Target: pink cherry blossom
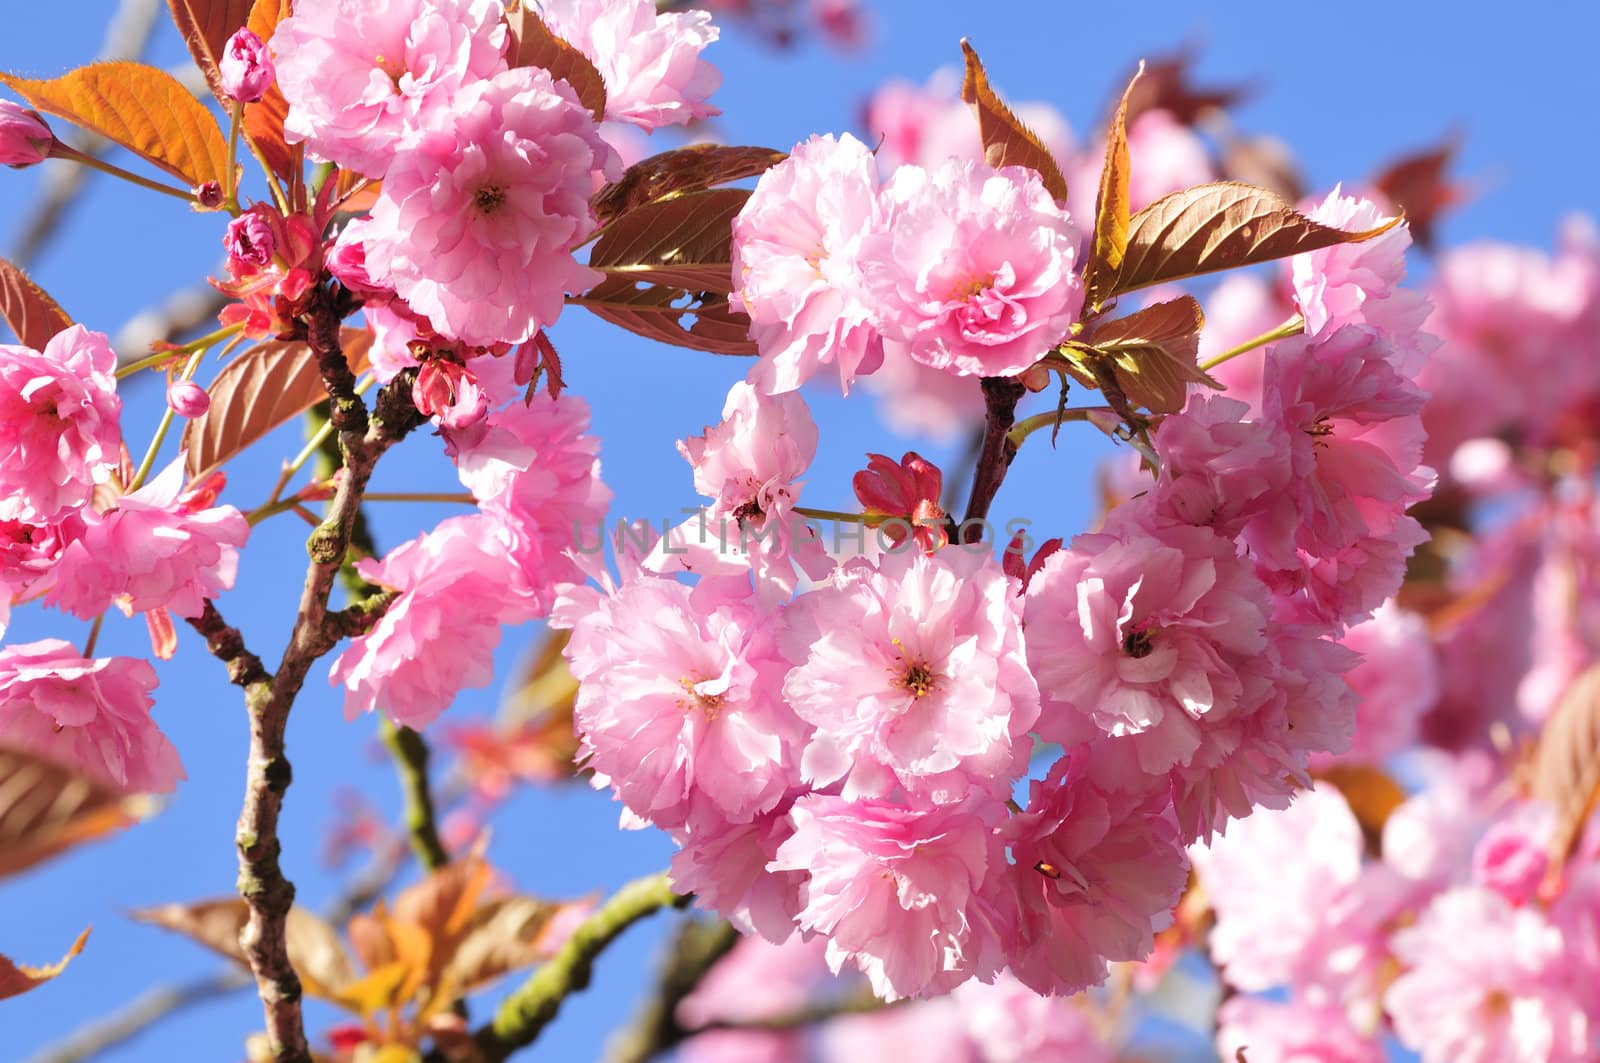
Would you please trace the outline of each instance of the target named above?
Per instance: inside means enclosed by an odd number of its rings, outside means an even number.
[[[1277,669],[1268,652],[1266,592],[1248,563],[1235,555],[1233,544],[1204,528],[1178,527],[1155,534],[1134,527],[1119,538],[1109,534],[1078,537],[1069,549],[1053,554],[1030,582],[1027,598],[1028,647],[1043,701],[1039,733],[1048,740],[1083,742],[1099,735],[1132,736],[1141,769],[1160,775],[1193,759],[1207,742],[1206,733],[1257,710],[1269,698]]]
[[[413,402],[419,412],[433,419],[440,427],[459,430],[469,428],[483,420],[489,410],[489,399],[469,367],[447,359],[430,359],[422,367],[413,386],[412,394]]]
[[[949,547],[931,555],[907,546],[876,561],[852,560],[836,572],[831,582],[800,597],[788,610],[782,646],[795,665],[783,689],[796,714],[816,728],[803,752],[800,769],[806,782],[822,788],[843,780],[843,796],[887,797],[901,791],[923,801],[945,805],[979,793],[1000,801],[1009,793],[1011,780],[1023,770],[1032,742],[1026,737],[1038,716],[1038,692],[1023,653],[1020,602],[1014,585],[988,551]]]
[[[857,497],[868,514],[888,518],[881,526],[885,535],[895,544],[913,536],[922,549],[930,552],[947,545],[946,515],[941,506],[943,471],[914,452],[907,452],[898,464],[886,455],[869,453],[867,469],[855,473],[852,482]]]
[[[973,980],[955,988],[950,998],[959,1007],[963,1026],[979,1063],[1113,1063],[1113,1051],[1097,1032],[1089,1009],[1082,998],[1064,999],[1041,995],[1007,972],[988,985]]]
[[[11,600],[24,594],[51,571],[67,546],[83,533],[83,518],[76,513],[54,525],[12,520],[0,520],[0,634],[4,631]]]
[[[167,404],[177,415],[186,419],[192,419],[202,416],[210,407],[210,397],[207,391],[195,381],[183,379],[169,382],[167,389]]]
[[[606,87],[606,118],[650,130],[669,125],[682,125],[721,113],[706,101],[722,82],[720,72],[699,54],[720,35],[707,12],[697,10],[659,13],[653,0],[542,0],[543,19],[556,34],[582,51],[599,69]]]
[[[689,995],[676,1006],[676,1017],[688,1029],[718,1021],[740,1023],[780,1018],[800,1011],[808,1005],[814,993],[833,980],[825,961],[825,941],[819,937],[806,938],[795,933],[782,943],[771,943],[760,938],[742,937],[727,955],[715,964]]]
[[[693,467],[696,490],[714,500],[712,505],[669,532],[648,564],[656,572],[692,571],[704,574],[735,575],[752,570],[763,599],[769,603],[787,598],[797,585],[796,566],[814,580],[826,576],[831,564],[814,529],[794,514],[803,476],[815,453],[819,432],[803,399],[794,392],[768,397],[744,381],[730,388],[719,424],[679,443],[679,451]]]
[[[780,846],[794,834],[794,825],[788,813],[798,790],[788,795],[776,809],[742,825],[710,820],[694,824],[687,830],[674,832],[674,837],[681,847],[671,860],[671,875],[675,890],[695,893],[698,904],[723,916],[746,934],[757,934],[774,945],[784,942],[794,933],[796,916],[801,906],[801,888],[805,880],[805,869],[770,869]]]
[[[878,145],[875,155],[885,174],[909,164],[934,169],[952,157],[978,162],[984,161],[984,148],[970,106],[958,98],[962,80],[947,68],[935,73],[924,86],[893,79],[883,84],[868,101],[864,118],[867,140]],[[1077,149],[1071,130],[1057,109],[1048,103],[1032,101],[1008,101],[1008,105],[1021,121],[1038,136],[1058,161],[1070,162]]]
[[[104,335],[74,325],[53,336],[42,352],[23,347],[0,345],[0,519],[50,523],[87,504],[96,485],[106,482],[121,459],[120,401],[115,392],[116,358]]]
[[[1031,782],[1027,810],[1011,819],[1005,829],[1012,857],[1011,876],[1019,907],[1019,933],[1006,946],[1011,971],[1037,993],[1067,996],[1105,980],[1108,961],[1139,961],[1151,952],[1154,933],[1171,925],[1172,913],[1188,878],[1189,866],[1167,792],[1155,788],[1136,798],[1108,791],[1096,777],[1092,751],[1081,746],[1058,759],[1045,780]]]
[[[1524,905],[1537,897],[1549,863],[1548,854],[1555,823],[1553,809],[1547,805],[1540,804],[1511,808],[1483,834],[1473,852],[1472,867],[1474,881],[1499,893],[1514,905]]]
[[[206,601],[233,586],[238,566],[238,553],[251,531],[243,515],[233,506],[206,508],[183,496],[183,462],[179,458],[145,486],[118,499],[113,509],[86,519],[83,534],[61,553],[47,601],[88,620],[116,603],[131,613],[165,608],[186,619],[200,616]]]
[[[796,832],[779,847],[771,869],[807,872],[798,919],[799,928],[828,937],[827,960],[835,974],[850,960],[866,975],[875,993],[884,1000],[943,992],[974,975],[993,976],[983,967],[989,948],[968,908],[974,902],[992,858],[990,829],[981,817],[960,805],[920,811],[881,801],[853,801],[811,794],[797,801],[791,813]]]
[[[668,830],[683,827],[695,819],[745,823],[777,806],[796,777],[802,726],[780,696],[785,664],[778,652],[771,618],[755,610],[747,580],[739,596],[731,581],[703,580],[694,589],[672,579],[643,575],[607,593],[571,586],[557,603],[552,622],[573,632],[564,653],[580,686],[573,715],[582,755],[594,770],[596,786],[610,785],[630,812]]]
[[[279,86],[290,106],[284,129],[291,142],[304,141],[312,153],[373,178],[384,178],[396,150],[408,143],[430,117],[457,113],[454,95],[477,80],[491,78],[505,68],[506,30],[498,0],[339,0],[335,3],[307,4],[279,24],[270,42]]]
[[[600,478],[599,441],[588,433],[590,411],[583,399],[568,394],[556,400],[540,396],[528,403],[513,402],[467,429],[446,432],[448,449],[456,461],[458,474],[485,512],[514,530],[518,551],[514,557],[525,584],[534,595],[541,614],[549,609],[558,584],[580,582],[584,576],[568,552],[592,540],[605,515],[612,494]],[[506,363],[508,359],[473,359],[473,363]]]
[[[1296,312],[1290,299],[1260,275],[1248,272],[1226,273],[1204,302],[1205,324],[1200,337],[1197,361],[1202,364],[1272,331],[1289,319]],[[1226,398],[1246,402],[1258,416],[1261,402],[1265,352],[1258,350],[1234,357],[1206,371],[1226,387]]]
[[[47,158],[56,139],[53,133],[38,113],[10,101],[0,100],[0,165],[17,168],[34,165]]]
[[[1387,1057],[1378,1039],[1360,1034],[1351,1024],[1344,1012],[1334,1007],[1313,1005],[1301,1000],[1278,1001],[1240,995],[1225,1001],[1219,1010],[1216,1049],[1221,1060],[1235,1060],[1239,1051],[1247,1051],[1249,1063],[1385,1063]]]
[[[1161,464],[1151,506],[1155,521],[1208,527],[1224,538],[1236,538],[1246,522],[1288,486],[1290,442],[1286,434],[1269,424],[1244,419],[1249,411],[1247,404],[1219,395],[1193,395],[1182,412],[1164,418],[1153,443]]]
[[[1349,750],[1337,758],[1317,758],[1312,762],[1319,766],[1333,759],[1372,764],[1380,763],[1416,743],[1422,718],[1438,699],[1439,687],[1438,663],[1433,645],[1422,617],[1398,607],[1392,600],[1384,603],[1369,620],[1351,627],[1340,641],[1347,648],[1361,654],[1363,660],[1345,677],[1359,699],[1354,741]]]
[[[1441,895],[1422,914],[1417,923],[1394,934],[1393,949],[1406,968],[1386,994],[1386,1005],[1401,1043],[1421,1053],[1424,1063],[1573,1063],[1593,1059],[1597,1046],[1595,1031],[1580,1004],[1564,954],[1562,933],[1533,907],[1515,908],[1496,892],[1464,886]]]
[[[540,613],[535,592],[527,584],[517,559],[528,550],[513,529],[485,514],[446,519],[437,528],[395,548],[382,559],[362,559],[356,568],[365,580],[401,592],[370,632],[353,640],[331,667],[330,682],[345,689],[346,718],[380,707],[396,723],[421,729],[446,709],[461,689],[486,686],[493,678],[493,652],[504,624],[528,622]]]
[[[1083,292],[1074,268],[1080,234],[1067,213],[1055,204],[1036,173],[1016,166],[997,171],[985,164],[951,160],[932,171],[905,166],[884,185],[885,219],[861,246],[861,266],[868,294],[878,314],[877,325],[889,346],[901,348],[917,361],[959,375],[998,376],[1022,372],[1063,339],[1082,304]]]
[[[966,1025],[961,1006],[949,995],[855,1015],[846,1015],[829,1022],[820,1031],[818,1053],[819,1063],[861,1063],[868,1060],[914,1059],[919,1063],[983,1063],[978,1048],[966,1034]]]
[[[0,731],[6,743],[81,772],[106,785],[133,792],[170,793],[184,776],[177,751],[150,718],[151,692],[158,683],[153,669],[145,660],[123,657],[85,659],[65,641],[49,639],[0,648]]]
[[[248,28],[239,28],[229,39],[217,64],[223,91],[231,98],[241,103],[249,103],[259,101],[275,80],[275,69],[264,42]]]
[[[751,370],[750,379],[763,393],[793,391],[826,365],[834,365],[846,393],[854,377],[876,371],[883,358],[883,342],[871,320],[872,310],[863,293],[859,257],[863,240],[881,221],[877,167],[870,149],[850,135],[814,137],[796,146],[788,159],[767,171],[734,222],[732,251],[735,286],[730,302],[752,318],[751,335],[761,350],[761,359]]]
[[[617,176],[615,153],[599,138],[594,121],[565,82],[555,82],[546,70],[524,67],[473,83],[451,98],[449,124],[396,153],[363,234],[366,270],[375,284],[392,288],[441,333],[473,346],[524,342],[559,317],[565,295],[594,285],[601,277],[572,258],[571,249],[596,226],[588,200],[608,176]]]

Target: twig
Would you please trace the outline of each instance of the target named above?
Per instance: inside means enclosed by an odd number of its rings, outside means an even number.
[[[483,1063],[501,1063],[515,1051],[533,1042],[556,1016],[567,996],[588,987],[595,958],[631,925],[662,909],[684,907],[692,897],[674,893],[667,873],[662,872],[633,881],[616,892],[583,923],[578,926],[560,950],[499,1006],[492,1021],[474,1033],[474,1041]],[[446,1057],[436,1049],[426,1059],[426,1063],[446,1063]]]
[[[866,992],[831,1001],[825,1001],[804,1009],[764,1019],[716,1020],[685,1032],[686,1038],[709,1032],[734,1030],[776,1033],[787,1032],[822,1023],[845,1016],[872,1013],[909,1004],[915,998],[903,998],[886,1002]]]
[[[422,736],[410,728],[396,725],[385,716],[380,719],[380,733],[393,755],[405,796],[405,823],[412,848],[419,862],[429,871],[436,870],[450,863],[450,857],[438,834],[434,804],[429,782],[428,769],[430,750]]]
[[[1019,380],[1001,377],[985,377],[981,382],[986,405],[986,417],[983,440],[980,447],[966,514],[961,529],[963,544],[980,542],[989,508],[1003,481],[1016,451],[1007,436],[1015,422],[1016,407],[1027,390]]]
[[[26,1063],[83,1063],[103,1052],[126,1042],[172,1012],[230,994],[251,984],[250,975],[234,967],[227,967],[203,978],[186,983],[158,986],[148,990],[120,1009],[84,1026],[67,1038],[31,1057]]]
[[[156,306],[143,310],[127,321],[117,333],[112,345],[124,364],[139,358],[150,351],[157,342],[173,342],[203,327],[215,327],[217,316],[228,303],[227,297],[207,284],[173,293]]]
[[[633,1022],[614,1036],[608,1046],[606,1058],[609,1063],[643,1063],[679,1044],[690,1035],[675,1017],[679,1004],[692,993],[712,967],[730,952],[740,939],[739,932],[723,919],[712,922],[686,918],[674,938],[662,966],[655,989]]]

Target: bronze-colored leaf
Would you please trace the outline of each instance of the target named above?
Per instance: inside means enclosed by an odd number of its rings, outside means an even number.
[[[1182,48],[1177,52],[1153,57],[1142,63],[1144,72],[1134,92],[1126,98],[1127,120],[1130,124],[1147,111],[1160,110],[1168,112],[1180,123],[1192,127],[1212,113],[1230,108],[1251,93],[1247,87],[1238,85],[1198,88],[1193,84],[1189,69],[1197,58],[1193,49]]]
[[[33,967],[17,964],[0,954],[0,1000],[25,993],[54,978],[62,972],[73,958],[81,952],[90,933],[89,929],[84,929],[64,956],[56,963],[43,967]]]
[[[288,111],[288,103],[274,81],[260,100],[246,105],[244,111],[244,134],[256,147],[272,170],[281,179],[290,183],[299,172],[303,149],[298,146],[291,148],[285,140],[284,124]],[[262,41],[270,41],[280,20],[289,15],[289,0],[255,0],[247,25]]]
[[[53,80],[31,80],[0,72],[0,80],[40,110],[60,117],[125,147],[193,187],[212,181],[223,183],[228,163],[227,140],[210,112],[173,76],[160,69],[134,62],[105,62],[79,68]]]
[[[1267,188],[1288,202],[1296,202],[1305,197],[1306,188],[1291,149],[1283,141],[1271,136],[1250,136],[1237,138],[1228,142],[1222,157],[1222,173],[1230,180]]]
[[[1039,174],[1047,191],[1061,204],[1067,199],[1067,183],[1057,162],[1038,136],[1028,129],[992,90],[978,55],[964,38],[961,43],[965,61],[965,72],[961,95],[964,102],[972,106],[978,121],[985,159],[992,166],[999,167],[1015,165],[1030,168]]]
[[[607,98],[603,77],[590,59],[579,49],[554,33],[528,3],[513,3],[508,5],[506,15],[510,37],[507,54],[510,68],[539,67],[549,71],[554,78],[565,81],[571,86],[581,103],[591,111],[596,121],[603,120]]]
[[[633,333],[668,344],[722,355],[756,355],[758,346],[748,338],[750,323],[748,316],[731,308],[726,295],[686,290],[662,285],[637,284],[628,277],[614,277],[581,296],[567,300]]]
[[[226,109],[232,102],[223,89],[218,67],[228,41],[235,32],[246,25],[255,0],[167,0],[175,25],[184,39],[194,60],[217,99]]]
[[[628,284],[643,282],[696,292],[731,293],[733,286],[731,259],[732,223],[750,196],[748,189],[707,189],[645,204],[617,218],[593,246],[588,265]]]
[[[1556,809],[1557,825],[1550,843],[1550,878],[1556,878],[1579,841],[1585,824],[1600,800],[1600,664],[1592,665],[1571,682],[1539,736],[1532,777],[1534,795],[1550,803]]]
[[[719,186],[760,174],[788,157],[785,153],[762,147],[699,144],[670,150],[647,158],[629,167],[620,179],[603,187],[591,201],[597,217],[603,223],[651,202]]]
[[[249,919],[249,909],[239,897],[223,897],[186,904],[174,903],[134,910],[128,914],[135,920],[176,932],[242,965],[248,963],[239,942],[239,936]],[[302,978],[307,993],[331,1000],[355,979],[355,973],[334,929],[318,916],[297,906],[290,909],[287,922],[286,943],[291,961]]]
[[[210,387],[211,404],[205,414],[187,423],[182,440],[191,481],[202,478],[280,425],[302,413],[327,397],[314,355],[304,342],[271,340],[248,349],[224,367]],[[372,340],[370,331],[346,327],[342,332],[344,350],[354,373],[364,371]]]
[[[517,895],[490,903],[476,910],[442,973],[438,1006],[443,1007],[454,1001],[445,998],[464,996],[510,972],[547,959],[551,951],[545,932],[553,916],[561,909],[560,905]]]
[[[1109,294],[1117,294],[1193,276],[1255,264],[1343,243],[1359,242],[1384,233],[1402,221],[1398,216],[1371,230],[1353,232],[1327,227],[1302,215],[1267,189],[1233,182],[1218,182],[1171,193],[1135,214],[1130,221],[1124,261]]]
[[[1460,147],[1461,136],[1453,133],[1434,147],[1400,157],[1385,167],[1373,181],[1373,186],[1404,214],[1416,244],[1425,251],[1434,247],[1434,226],[1446,211],[1470,199],[1469,186],[1449,179],[1448,172]]]
[[[1105,153],[1096,201],[1094,230],[1084,271],[1086,306],[1098,307],[1109,293],[1122,264],[1128,241],[1131,204],[1130,193],[1131,172],[1126,129],[1128,101],[1144,71],[1143,62],[1130,81],[1108,126]]]
[[[1362,830],[1368,852],[1375,858],[1381,855],[1382,832],[1389,817],[1407,798],[1404,789],[1383,769],[1372,765],[1350,764],[1335,764],[1313,772],[1315,778],[1329,782],[1339,790]]]
[[[1110,358],[1113,372],[1126,397],[1155,413],[1177,413],[1184,407],[1190,382],[1218,388],[1222,386],[1196,366],[1199,339],[1205,316],[1194,297],[1184,296],[1143,309],[1128,316],[1098,324],[1083,342]]]
[[[54,300],[29,278],[22,268],[4,259],[0,259],[0,314],[24,346],[41,351],[52,336],[73,324],[71,319]]]
[[[150,811],[149,798],[121,793],[51,762],[19,750],[0,748],[0,877],[19,872],[63,850],[128,825]]]

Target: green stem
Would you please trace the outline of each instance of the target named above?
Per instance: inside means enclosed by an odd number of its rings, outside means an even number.
[[[247,147],[260,166],[268,184],[275,203],[281,212],[287,215],[291,210],[288,197],[267,159],[252,138],[246,132],[243,139]]]
[[[1045,428],[1052,428],[1061,423],[1085,421],[1090,414],[1100,412],[1112,412],[1109,407],[1086,407],[1044,412],[1024,419],[1013,426],[1008,433],[1008,443],[1014,448],[1020,448],[1024,440],[1033,433]]]
[[[1278,341],[1302,334],[1305,329],[1305,319],[1300,315],[1296,315],[1269,332],[1222,353],[1198,366],[1203,371],[1208,371],[1238,356]]]
[[[428,769],[430,751],[422,736],[410,728],[395,725],[385,716],[380,716],[380,734],[393,755],[405,795],[405,822],[412,849],[422,865],[431,872],[450,863],[450,857],[438,834],[434,804],[429,782]]]
[[[560,950],[502,1003],[491,1022],[474,1033],[474,1040],[484,1063],[501,1063],[515,1051],[533,1042],[556,1016],[567,996],[588,986],[595,958],[631,925],[663,909],[686,906],[691,897],[675,894],[666,871],[632,881],[616,892],[575,929]],[[437,1051],[429,1057],[429,1063],[445,1059]]]
[[[163,367],[180,356],[208,350],[223,340],[239,335],[243,328],[243,323],[237,323],[222,328],[181,345],[166,348],[119,367],[115,375],[120,381],[144,369]]]
[[[443,493],[375,492],[368,492],[364,497],[365,502],[424,502],[478,504],[475,496],[465,492]]]
[[[875,526],[881,522],[881,516],[863,513],[853,513],[841,511],[798,506],[792,511],[802,516],[818,520],[836,521],[850,523],[859,523],[869,526]]]
[[[197,202],[194,193],[143,177],[57,141],[50,150],[50,156],[76,162],[139,186],[183,201],[191,205]]]
[[[239,208],[237,200],[238,182],[237,150],[243,114],[243,104],[236,99],[232,104],[230,125],[228,138],[227,163],[224,179],[224,206],[237,216]]]
[[[154,466],[157,457],[175,416],[175,412],[169,404],[165,410],[153,438],[133,479],[125,488],[125,493],[130,493],[138,489],[148,477]],[[186,380],[191,378],[206,351],[204,347],[192,353],[179,379]]]

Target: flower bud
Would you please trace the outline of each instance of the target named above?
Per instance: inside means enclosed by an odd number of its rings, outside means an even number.
[[[170,383],[167,390],[167,403],[176,414],[187,419],[194,419],[207,412],[210,402],[209,395],[205,389],[192,380],[175,380]]]
[[[265,45],[259,37],[247,28],[240,28],[228,41],[218,65],[223,91],[229,96],[243,104],[259,101],[275,78],[275,70]]]
[[[8,101],[0,100],[0,163],[16,169],[36,164],[49,156],[50,146],[55,143],[55,136],[38,113]]]
[[[276,239],[271,224],[258,210],[250,210],[229,222],[223,241],[230,260],[230,271],[236,276],[252,273],[269,265],[276,250]]]
[[[413,387],[412,398],[417,410],[426,416],[437,417],[441,426],[454,429],[466,428],[482,420],[488,410],[488,400],[471,371],[460,363],[431,359],[421,367]]]

